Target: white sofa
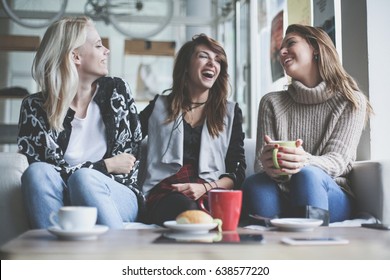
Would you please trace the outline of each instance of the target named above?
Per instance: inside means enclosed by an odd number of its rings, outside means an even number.
[[[0,245],[29,229],[22,200],[20,188],[21,182],[21,175],[28,165],[25,156],[15,153],[0,153],[0,223],[3,227],[0,231]],[[357,198],[359,212],[369,214],[383,222],[390,223],[390,161],[365,161],[356,163],[351,174],[352,185]],[[255,153],[255,139],[245,139],[245,150],[247,165],[246,176],[250,175],[254,173],[253,165]],[[141,162],[141,177],[144,172],[142,172],[143,165]],[[144,154],[146,145],[142,145]]]

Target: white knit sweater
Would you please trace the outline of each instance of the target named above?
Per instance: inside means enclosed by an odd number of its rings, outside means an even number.
[[[271,92],[264,96],[260,102],[258,118],[257,139],[255,170],[260,173],[262,169],[260,158],[261,150],[264,144],[264,135],[268,135],[274,140],[295,140],[299,138],[303,140],[303,147],[309,158],[308,164],[319,167],[336,180],[338,184],[348,192],[351,192],[345,177],[352,168],[352,164],[356,157],[357,146],[363,129],[366,113],[366,100],[363,94],[359,92],[355,92],[358,97],[359,105],[357,109],[353,108],[352,103],[339,93],[329,93],[326,88],[326,83],[322,82],[314,88],[308,88],[298,81],[293,80],[287,91]]]

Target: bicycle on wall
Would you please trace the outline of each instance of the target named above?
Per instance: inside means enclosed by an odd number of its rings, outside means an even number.
[[[155,35],[162,31],[169,23],[173,15],[173,0],[87,0],[84,6],[84,14],[95,20],[102,20],[107,24],[111,24],[117,31],[126,36],[132,38],[147,38]],[[51,0],[49,6],[47,0],[1,0],[5,12],[15,23],[28,28],[43,28],[48,26],[53,22],[65,15],[66,9],[68,4],[68,0]]]

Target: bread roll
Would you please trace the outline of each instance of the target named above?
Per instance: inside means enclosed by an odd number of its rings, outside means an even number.
[[[212,217],[210,215],[203,211],[199,210],[188,210],[183,212],[176,217],[176,220],[177,224],[210,224],[214,222]]]

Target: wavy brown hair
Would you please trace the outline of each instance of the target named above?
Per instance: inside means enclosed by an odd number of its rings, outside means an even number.
[[[342,94],[352,103],[355,108],[358,108],[359,104],[355,92],[358,91],[362,92],[359,88],[356,82],[346,71],[343,67],[340,60],[336,49],[329,35],[323,30],[321,28],[297,24],[293,24],[288,26],[285,34],[296,33],[303,37],[314,49],[318,51],[318,65],[320,76],[325,82],[330,92],[338,92]],[[367,98],[367,118],[374,112]]]
[[[207,103],[205,109],[205,113],[207,120],[207,125],[209,133],[214,137],[217,137],[224,128],[224,117],[226,113],[226,108],[229,86],[229,81],[227,57],[223,47],[215,40],[204,34],[194,35],[191,41],[186,42],[179,51],[175,59],[173,74],[173,84],[168,99],[170,106],[168,110],[168,122],[174,121],[182,112],[186,112],[190,106],[191,102],[188,91],[187,84],[187,70],[190,66],[191,58],[194,53],[197,46],[200,45],[204,45],[217,54],[220,62],[220,73],[211,89],[210,89]]]

